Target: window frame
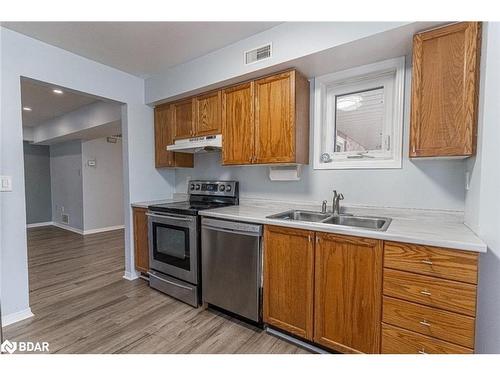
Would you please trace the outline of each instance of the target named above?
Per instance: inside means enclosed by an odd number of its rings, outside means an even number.
[[[314,79],[314,140],[313,165],[314,169],[394,169],[402,167],[402,143],[403,129],[405,56],[400,57],[320,76]],[[326,149],[328,140],[335,139],[335,116],[326,116],[336,110],[334,104],[338,96],[373,89],[379,87],[384,87],[385,115],[386,119],[383,126],[383,145],[386,145],[386,135],[390,136],[390,150],[373,150],[362,154],[371,156],[369,157],[353,158],[352,156],[359,155],[360,151],[352,152],[341,152],[329,153],[332,161],[327,163],[321,161],[321,153]]]

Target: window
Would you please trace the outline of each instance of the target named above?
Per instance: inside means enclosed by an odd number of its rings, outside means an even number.
[[[404,56],[315,78],[314,131],[314,169],[390,168],[401,168],[404,82]]]

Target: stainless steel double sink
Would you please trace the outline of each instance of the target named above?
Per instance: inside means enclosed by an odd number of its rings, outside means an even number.
[[[288,211],[268,216],[265,218],[290,221],[314,222],[319,223],[347,227],[380,231],[386,231],[390,224],[392,219],[385,217],[361,216],[346,214],[333,215],[332,213],[325,213],[303,210],[290,210]]]

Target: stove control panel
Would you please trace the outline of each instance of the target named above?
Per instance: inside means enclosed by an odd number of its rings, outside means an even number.
[[[191,180],[188,184],[188,193],[191,195],[200,195],[223,196],[234,197],[238,195],[238,181],[221,181],[199,180]]]

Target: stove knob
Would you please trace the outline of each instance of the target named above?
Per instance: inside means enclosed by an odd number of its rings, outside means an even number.
[[[195,185],[193,184],[190,185],[190,190],[194,190],[195,189]]]
[[[195,190],[200,190],[200,184],[196,184],[195,188],[197,189]]]
[[[221,184],[220,186],[219,184],[219,190],[220,192],[224,192],[225,188],[225,185]]]
[[[227,185],[225,190],[227,191],[225,192],[230,192],[232,190],[231,185]]]

